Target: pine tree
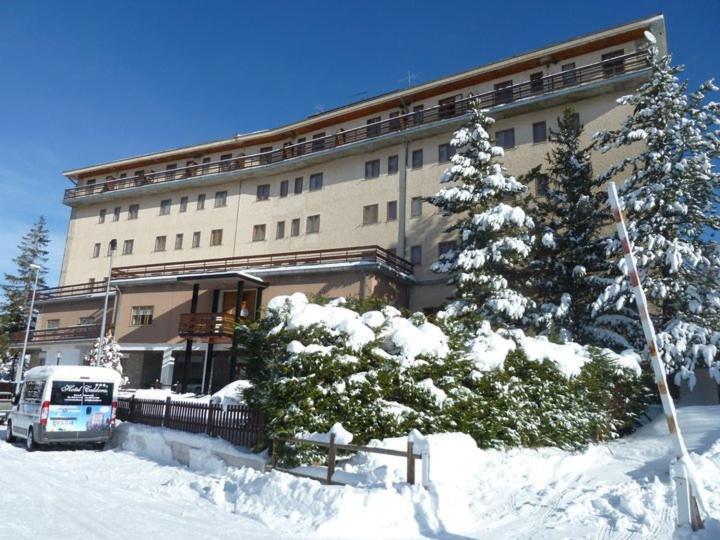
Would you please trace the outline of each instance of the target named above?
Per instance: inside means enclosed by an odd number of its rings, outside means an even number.
[[[442,182],[452,185],[441,189],[430,201],[446,216],[453,216],[457,218],[445,232],[457,234],[458,242],[456,248],[443,255],[432,267],[434,272],[450,274],[450,284],[455,286],[453,311],[466,317],[480,317],[488,320],[495,326],[517,325],[532,305],[532,301],[521,289],[524,282],[524,268],[531,251],[533,221],[520,206],[513,205],[526,190],[525,186],[507,174],[498,159],[504,155],[503,149],[492,144],[488,131],[495,122],[476,106],[473,110],[471,120],[454,134],[450,144],[459,151],[452,157],[452,166],[443,174]]]
[[[121,377],[121,385],[126,385],[129,379],[123,375],[123,368],[121,362],[124,356],[120,351],[120,347],[113,335],[109,330],[104,338],[98,338],[89,354],[84,359],[86,365],[110,368],[118,372]]]
[[[35,278],[35,271],[31,268],[31,264],[40,266],[38,277],[38,289],[46,287],[44,278],[47,273],[49,235],[44,217],[41,216],[28,233],[24,235],[18,247],[20,254],[13,259],[17,269],[14,274],[6,273],[1,287],[4,297],[1,309],[0,323],[1,333],[8,335],[25,329],[28,315],[28,306]]]
[[[678,75],[684,68],[672,65],[669,56],[659,56],[656,47],[650,46],[648,55],[651,71],[650,79],[635,94],[621,98],[620,103],[632,107],[632,112],[617,131],[602,132],[595,136],[601,151],[619,147],[629,147],[638,151],[609,169],[600,179],[625,178],[619,190],[640,270],[642,283],[651,304],[651,315],[657,331],[663,358],[670,370],[682,369],[692,371],[699,357],[712,368],[720,340],[717,322],[720,309],[720,258],[715,235],[719,229],[720,178],[712,162],[720,156],[719,104],[706,101],[706,94],[719,89],[710,81],[702,84],[697,91],[687,96],[687,82],[679,82]],[[607,287],[594,304],[595,329],[608,345],[643,348],[644,342],[630,284],[613,266],[606,277]],[[618,267],[624,271],[618,238],[614,236],[607,241],[607,257],[614,256]]]
[[[558,119],[558,131],[551,130],[548,138],[554,146],[547,155],[545,168],[538,166],[522,179],[524,184],[534,180],[541,193],[530,205],[530,211],[536,223],[536,239],[531,266],[531,294],[538,307],[535,323],[541,331],[557,334],[563,341],[588,339],[585,330],[590,314],[590,306],[600,292],[593,284],[592,276],[606,265],[601,240],[601,229],[611,221],[604,194],[600,192],[598,179],[594,177],[589,149],[581,147],[580,140],[582,130],[576,113],[568,107]]]

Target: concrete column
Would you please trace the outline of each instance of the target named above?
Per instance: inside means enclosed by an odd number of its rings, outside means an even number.
[[[237,341],[235,329],[233,331],[232,344],[230,354],[230,372],[229,376],[230,382],[234,381],[236,378],[237,362]],[[234,321],[236,326],[240,318],[241,303],[244,290],[244,282],[240,279],[237,284]]]
[[[165,388],[170,388],[173,383],[174,365],[173,348],[170,347],[163,350],[163,356],[162,360],[160,381],[164,389]]]
[[[186,341],[185,360],[183,369],[182,384],[182,392],[187,392],[187,388],[191,362],[193,341],[189,339]],[[196,313],[199,293],[199,284],[195,283],[193,286],[191,305],[191,313]]]

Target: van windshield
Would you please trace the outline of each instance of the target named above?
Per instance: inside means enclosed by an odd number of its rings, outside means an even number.
[[[113,384],[104,382],[66,381],[53,381],[50,402],[51,405],[112,405]]]

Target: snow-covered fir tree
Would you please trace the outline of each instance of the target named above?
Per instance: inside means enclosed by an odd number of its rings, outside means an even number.
[[[432,267],[433,271],[450,275],[449,283],[455,287],[452,311],[473,318],[477,317],[488,320],[495,326],[516,326],[534,304],[524,291],[524,273],[531,250],[533,221],[518,204],[526,187],[512,176],[507,175],[499,160],[504,154],[503,149],[493,144],[489,132],[494,121],[475,105],[470,121],[454,133],[451,144],[457,151],[442,178],[442,183],[449,184],[429,200],[446,216],[454,216],[452,224],[446,231],[457,236],[457,246],[443,255]]]
[[[604,194],[599,191],[599,182],[593,173],[589,148],[582,147],[580,141],[582,130],[577,113],[568,107],[558,119],[558,130],[550,130],[549,141],[554,145],[546,158],[546,164],[535,168],[522,179],[524,183],[536,182],[538,195],[530,205],[530,211],[536,223],[536,239],[531,265],[531,295],[538,306],[534,319],[540,331],[556,333],[563,341],[572,340],[585,342],[587,336],[584,330],[589,318],[591,305],[600,291],[593,285],[592,276],[606,265],[601,238],[601,229],[611,221]]]
[[[636,152],[607,171],[600,179],[621,181],[619,190],[643,285],[652,305],[650,311],[658,334],[663,358],[670,370],[692,371],[699,359],[713,368],[720,342],[720,330],[717,324],[720,307],[720,258],[715,235],[720,228],[718,205],[720,201],[720,179],[713,163],[720,153],[719,104],[707,100],[706,94],[718,90],[712,81],[702,84],[693,94],[687,95],[687,84],[677,78],[683,67],[672,66],[670,56],[659,56],[656,46],[650,46],[648,55],[651,71],[650,80],[641,86],[635,94],[620,98],[619,103],[632,107],[632,111],[619,130],[595,134],[601,151],[619,147],[629,147]],[[607,243],[607,257],[613,256],[618,263],[607,276],[607,288],[593,305],[596,337],[613,346],[643,348],[644,342],[629,283],[626,277],[617,236],[612,236]]]
[[[117,371],[121,377],[121,385],[127,384],[128,378],[123,375],[122,358],[125,356],[120,352],[120,348],[111,331],[108,331],[104,338],[98,338],[89,354],[85,358],[85,364],[91,366],[105,367]]]

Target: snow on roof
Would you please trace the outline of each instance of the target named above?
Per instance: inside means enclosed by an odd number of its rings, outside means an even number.
[[[88,366],[67,366],[39,366],[31,369],[26,372],[24,378],[25,380],[36,379],[64,379],[75,380],[88,379],[94,382],[112,382],[118,384],[120,383],[120,374],[113,370],[108,368]]]

